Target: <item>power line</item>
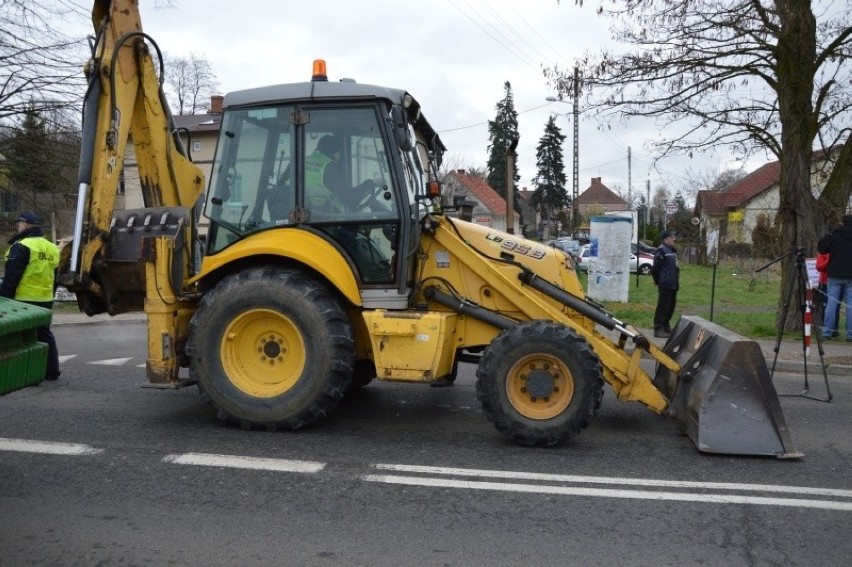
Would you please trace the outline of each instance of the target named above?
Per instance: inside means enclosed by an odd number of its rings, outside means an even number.
[[[468,13],[463,10],[452,0],[447,0],[454,8],[460,12],[469,20],[487,35],[522,62],[528,65],[537,66],[532,62],[524,57],[526,55],[520,54],[498,38],[477,21]],[[468,6],[468,8],[474,11],[480,18],[484,19],[476,10]],[[493,25],[487,23],[493,30]],[[499,30],[495,30],[499,35]]]
[[[558,60],[565,60],[566,58],[560,53],[533,27],[526,21],[520,13],[519,14],[512,5],[512,1],[510,0],[508,4],[509,7],[518,19],[523,22],[530,31],[537,37],[552,51],[556,54]]]
[[[437,130],[437,133],[441,133],[452,132],[487,125],[489,121],[487,121],[478,123],[459,127]],[[547,106],[552,103],[548,103],[531,108],[517,112],[518,115],[533,111]]]
[[[620,158],[599,164],[592,166],[588,166],[581,169],[581,171],[587,171],[601,168],[602,167],[614,164],[621,162],[626,161],[626,157],[624,158]]]
[[[493,7],[490,2],[486,2],[485,6],[504,26],[507,29],[535,52],[539,55],[542,60],[546,60],[549,58],[535,46],[510,23],[505,20]]]

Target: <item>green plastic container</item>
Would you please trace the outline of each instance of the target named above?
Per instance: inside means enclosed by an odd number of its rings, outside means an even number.
[[[46,344],[37,341],[37,327],[50,325],[53,311],[5,298],[0,298],[0,395],[25,387],[39,384],[43,379],[47,367],[48,348]]]

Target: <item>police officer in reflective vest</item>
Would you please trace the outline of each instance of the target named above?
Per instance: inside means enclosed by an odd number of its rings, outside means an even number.
[[[0,289],[0,296],[13,299],[48,309],[52,309],[56,286],[56,278],[59,261],[59,248],[42,234],[40,217],[35,212],[24,212],[17,220],[17,234],[9,241],[10,247],[6,254],[5,273]],[[49,326],[37,327],[38,341],[47,343],[49,351],[45,380],[56,380],[60,376],[57,344]]]

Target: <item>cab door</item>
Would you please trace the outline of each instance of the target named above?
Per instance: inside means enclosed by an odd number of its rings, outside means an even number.
[[[300,109],[303,120],[300,166],[301,188],[297,204],[306,211],[302,223],[323,232],[343,250],[358,274],[365,301],[369,302],[371,290],[396,288],[399,277],[397,262],[400,240],[400,192],[395,178],[379,110],[374,104],[341,108],[305,107]],[[371,294],[377,297],[388,297],[387,292]]]

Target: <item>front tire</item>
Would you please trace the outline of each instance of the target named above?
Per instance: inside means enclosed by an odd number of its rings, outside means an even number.
[[[535,321],[518,325],[501,333],[486,350],[477,370],[477,396],[486,415],[496,428],[519,444],[527,446],[552,446],[579,433],[588,423],[600,406],[603,391],[599,361],[585,341],[563,325],[544,321]]]
[[[322,282],[299,270],[268,266],[245,270],[227,277],[205,295],[191,322],[187,351],[191,358],[190,373],[223,420],[234,421],[246,428],[261,426],[271,430],[279,428],[297,429],[327,415],[337,406],[350,384],[355,355],[353,329],[340,301]]]

